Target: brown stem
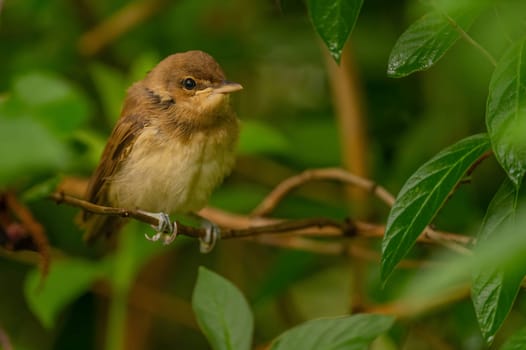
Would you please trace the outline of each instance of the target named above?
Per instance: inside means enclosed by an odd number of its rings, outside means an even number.
[[[319,180],[328,180],[339,181],[346,184],[352,185],[372,193],[388,205],[392,206],[395,200],[394,196],[388,192],[385,188],[368,179],[355,175],[340,168],[325,168],[323,169],[317,169],[307,170],[299,174],[286,179],[276,186],[272,192],[265,198],[251,214],[253,216],[266,216],[271,213],[283,198],[290,192],[300,186],[310,181]]]
[[[5,195],[6,204],[8,208],[18,219],[27,230],[41,257],[40,261],[40,266],[42,274],[42,278],[45,278],[49,270],[50,260],[50,247],[44,228],[33,216],[30,210],[21,203],[18,200],[14,194],[8,191]]]
[[[324,54],[327,70],[338,127],[342,157],[342,163],[345,169],[355,174],[363,177],[367,177],[367,136],[362,94],[358,72],[355,66],[349,42],[343,49],[340,64],[338,65],[330,54],[325,44],[319,42]],[[366,196],[352,187],[348,192],[350,199],[361,204],[361,208],[366,202]]]
[[[82,35],[78,44],[79,50],[83,55],[91,56],[96,54],[112,42],[137,25],[150,17],[160,10],[165,4],[165,0],[142,0],[129,3],[114,14],[89,31]]]
[[[348,237],[361,235],[365,237],[382,237],[384,227],[379,225],[357,221],[339,221],[332,219],[320,218],[293,220],[281,220],[257,218],[253,219],[230,213],[226,213],[216,210],[201,211],[201,214],[213,214],[204,216],[219,225],[227,228],[222,229],[221,239],[244,238],[265,234],[291,234],[330,237]],[[66,203],[100,215],[109,215],[133,218],[151,225],[158,225],[158,220],[142,211],[100,206],[65,194],[61,192],[56,192],[51,195],[51,199],[58,203]],[[446,242],[457,244],[463,244],[470,242],[469,238],[456,234],[434,231],[435,235],[431,238],[424,236],[419,237],[418,241],[432,243],[436,243],[435,239],[441,238],[439,243]],[[206,234],[205,229],[195,228],[178,223],[178,233],[184,235],[196,238],[204,238]]]

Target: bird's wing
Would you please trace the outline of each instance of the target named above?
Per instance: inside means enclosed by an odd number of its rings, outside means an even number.
[[[130,152],[138,136],[143,128],[147,125],[146,118],[142,117],[140,113],[127,113],[127,109],[125,108],[113,131],[105,148],[98,166],[90,180],[85,198],[92,203],[100,205],[110,205],[107,198],[109,181],[117,172]],[[87,229],[83,239],[89,242],[93,241],[101,235],[108,235],[117,230],[122,225],[123,221],[121,218],[104,215],[96,215],[84,211],[81,216],[81,225]]]
[[[115,127],[104,150],[99,164],[91,178],[86,195],[86,199],[91,202],[96,204],[107,205],[104,193],[106,183],[117,171],[130,152],[137,137],[145,125],[138,114],[128,114],[121,117]]]

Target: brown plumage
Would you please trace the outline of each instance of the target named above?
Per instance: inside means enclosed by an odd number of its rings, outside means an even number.
[[[238,120],[229,103],[228,93],[242,89],[241,85],[227,81],[221,68],[211,56],[201,51],[190,51],[171,55],[162,61],[141,81],[134,83],[128,90],[121,114],[105,148],[98,166],[90,181],[86,197],[91,202],[96,204],[172,214],[193,212],[205,205],[211,192],[230,171],[234,163],[234,153],[239,131]],[[86,228],[85,239],[89,242],[101,236],[116,232],[125,221],[121,218],[91,214],[84,211],[82,220]]]

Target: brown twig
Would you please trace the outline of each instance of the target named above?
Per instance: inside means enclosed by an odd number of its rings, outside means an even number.
[[[165,4],[165,0],[142,0],[129,3],[122,8],[117,12],[83,35],[80,39],[78,44],[79,50],[82,54],[89,56],[94,55],[122,35],[157,12],[162,9],[163,5]]]
[[[416,298],[398,300],[384,305],[377,305],[370,307],[365,310],[368,313],[375,313],[392,315],[400,319],[414,318],[416,316],[424,314],[469,297],[470,293],[470,283],[465,283],[452,288],[447,294],[435,295],[431,298],[423,295],[420,299]]]
[[[224,211],[217,208],[207,207],[199,212],[200,215],[223,227],[228,227],[240,229],[250,227],[265,226],[282,221],[282,219],[257,217],[251,217]],[[423,234],[418,237],[417,242],[431,244],[436,244],[438,238],[443,241],[455,242],[459,244],[468,246],[473,244],[473,238],[468,236],[458,234],[449,232],[434,230],[436,235],[433,239]],[[383,238],[386,226],[358,220],[353,220],[352,225],[355,236],[366,238]],[[286,232],[288,234],[318,237],[342,237],[342,231],[338,228],[334,226],[324,226],[322,227],[312,227]]]
[[[50,260],[50,248],[48,240],[43,227],[33,216],[29,209],[19,202],[15,195],[10,192],[4,193],[4,198],[7,208],[20,222],[30,236],[32,241],[40,255],[40,266],[43,278],[46,276],[49,270]]]
[[[209,208],[199,213],[222,227],[221,239],[248,238],[265,234],[291,234],[315,237],[343,237],[360,236],[372,238],[383,236],[384,226],[358,221],[339,221],[325,218],[293,220],[283,220],[246,217]],[[154,226],[158,225],[157,219],[148,215],[141,211],[101,206],[69,196],[61,192],[56,192],[50,196],[56,203],[66,203],[100,215],[109,215],[132,218]],[[419,237],[417,241],[428,243],[437,243],[439,237],[441,242],[448,242],[458,244],[467,244],[471,242],[469,237],[443,232],[434,231],[436,235],[432,239],[423,235]],[[205,237],[206,233],[204,229],[191,227],[178,223],[178,233],[184,235],[196,238]],[[341,247],[338,251],[332,250],[332,254],[341,254]],[[306,249],[306,244],[296,247],[298,249]],[[315,250],[321,253],[321,249]]]
[[[481,155],[471,166],[466,173],[467,176],[471,176],[471,175],[476,168],[485,160],[493,155],[493,151],[489,150]]]
[[[393,205],[395,201],[394,196],[381,186],[372,181],[353,174],[339,168],[327,168],[319,169],[307,170],[299,174],[286,179],[276,186],[272,192],[264,198],[260,204],[252,213],[253,216],[264,216],[269,214],[280,202],[289,193],[294,189],[310,181],[317,180],[336,180],[359,187],[373,194],[389,206]],[[471,239],[462,239],[462,243],[451,239],[451,235],[445,236],[439,232],[429,227],[427,227],[423,234],[431,240],[436,240],[436,242],[452,250],[462,254],[470,254],[470,250],[460,245]]]
[[[55,192],[50,195],[50,198],[58,204],[62,203],[66,203],[73,206],[81,208],[88,212],[101,215],[116,216],[127,218],[133,218],[139,221],[152,225],[157,226],[159,223],[158,219],[145,213],[143,211],[97,205],[90,202],[73,197],[61,192]],[[178,225],[179,233],[191,237],[204,237],[205,232],[203,230],[184,225]]]
[[[268,195],[252,213],[250,217],[220,210],[216,208],[207,207],[200,211],[200,215],[220,226],[229,229],[222,232],[222,239],[258,235],[263,233],[286,233],[302,235],[329,237],[340,237],[350,230],[348,226],[342,231],[343,223],[327,225],[327,221],[314,219],[291,224],[287,224],[288,231],[284,232],[281,225],[273,226],[285,220],[263,217],[272,211],[287,194],[310,181],[319,180],[331,180],[350,184],[374,194],[390,207],[394,202],[394,196],[381,186],[370,180],[352,174],[340,168],[326,168],[324,169],[312,169],[285,179]],[[66,196],[62,191],[52,194],[52,199],[59,203],[63,201],[75,206],[104,215],[115,215],[125,217],[131,217],[152,225],[158,225],[157,219],[145,215],[141,212],[119,208],[102,207],[70,196]],[[432,229],[428,228],[416,241],[426,243],[438,243],[466,255],[468,250],[459,246],[471,246],[475,240],[471,237]],[[356,235],[371,238],[380,238],[384,236],[385,226],[361,221],[356,220],[352,221]],[[180,233],[193,237],[203,237],[205,231],[180,225]],[[262,226],[268,226],[264,228],[253,229]],[[67,187],[67,193],[71,189]]]
[[[395,199],[386,189],[372,181],[362,177],[355,175],[340,168],[325,168],[323,169],[317,169],[307,170],[299,174],[286,179],[275,187],[273,191],[258,205],[251,215],[256,217],[261,216],[266,216],[274,210],[279,203],[288,193],[307,182],[315,180],[328,180],[339,181],[365,190],[372,193],[388,205],[392,207]]]
[[[344,244],[341,242],[331,242],[314,240],[295,235],[283,235],[278,237],[266,235],[254,237],[254,241],[261,244],[289,249],[294,249],[312,252],[317,254],[328,255],[338,255],[351,256],[364,261],[380,263],[380,253],[367,249],[356,244]],[[405,259],[400,262],[398,266],[405,269],[411,269],[427,267],[431,267],[439,263],[425,261]]]

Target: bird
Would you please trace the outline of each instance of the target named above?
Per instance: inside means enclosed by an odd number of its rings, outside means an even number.
[[[171,243],[177,234],[177,224],[170,222],[170,214],[192,215],[205,206],[212,192],[232,170],[235,162],[236,147],[239,136],[240,122],[230,103],[230,93],[244,89],[241,84],[227,80],[221,67],[211,55],[199,50],[194,50],[169,55],[147,73],[144,79],[132,84],[127,91],[120,116],[107,142],[98,165],[89,182],[85,198],[90,202],[99,205],[140,210],[157,218],[159,222],[154,236],[145,236],[152,241],[161,241],[165,244]],[[95,214],[85,211],[81,215],[81,222],[85,229],[84,240],[89,244],[101,237],[113,235],[125,224],[126,218]],[[218,227],[203,219],[207,235],[201,246],[202,251],[210,250],[217,237]]]

